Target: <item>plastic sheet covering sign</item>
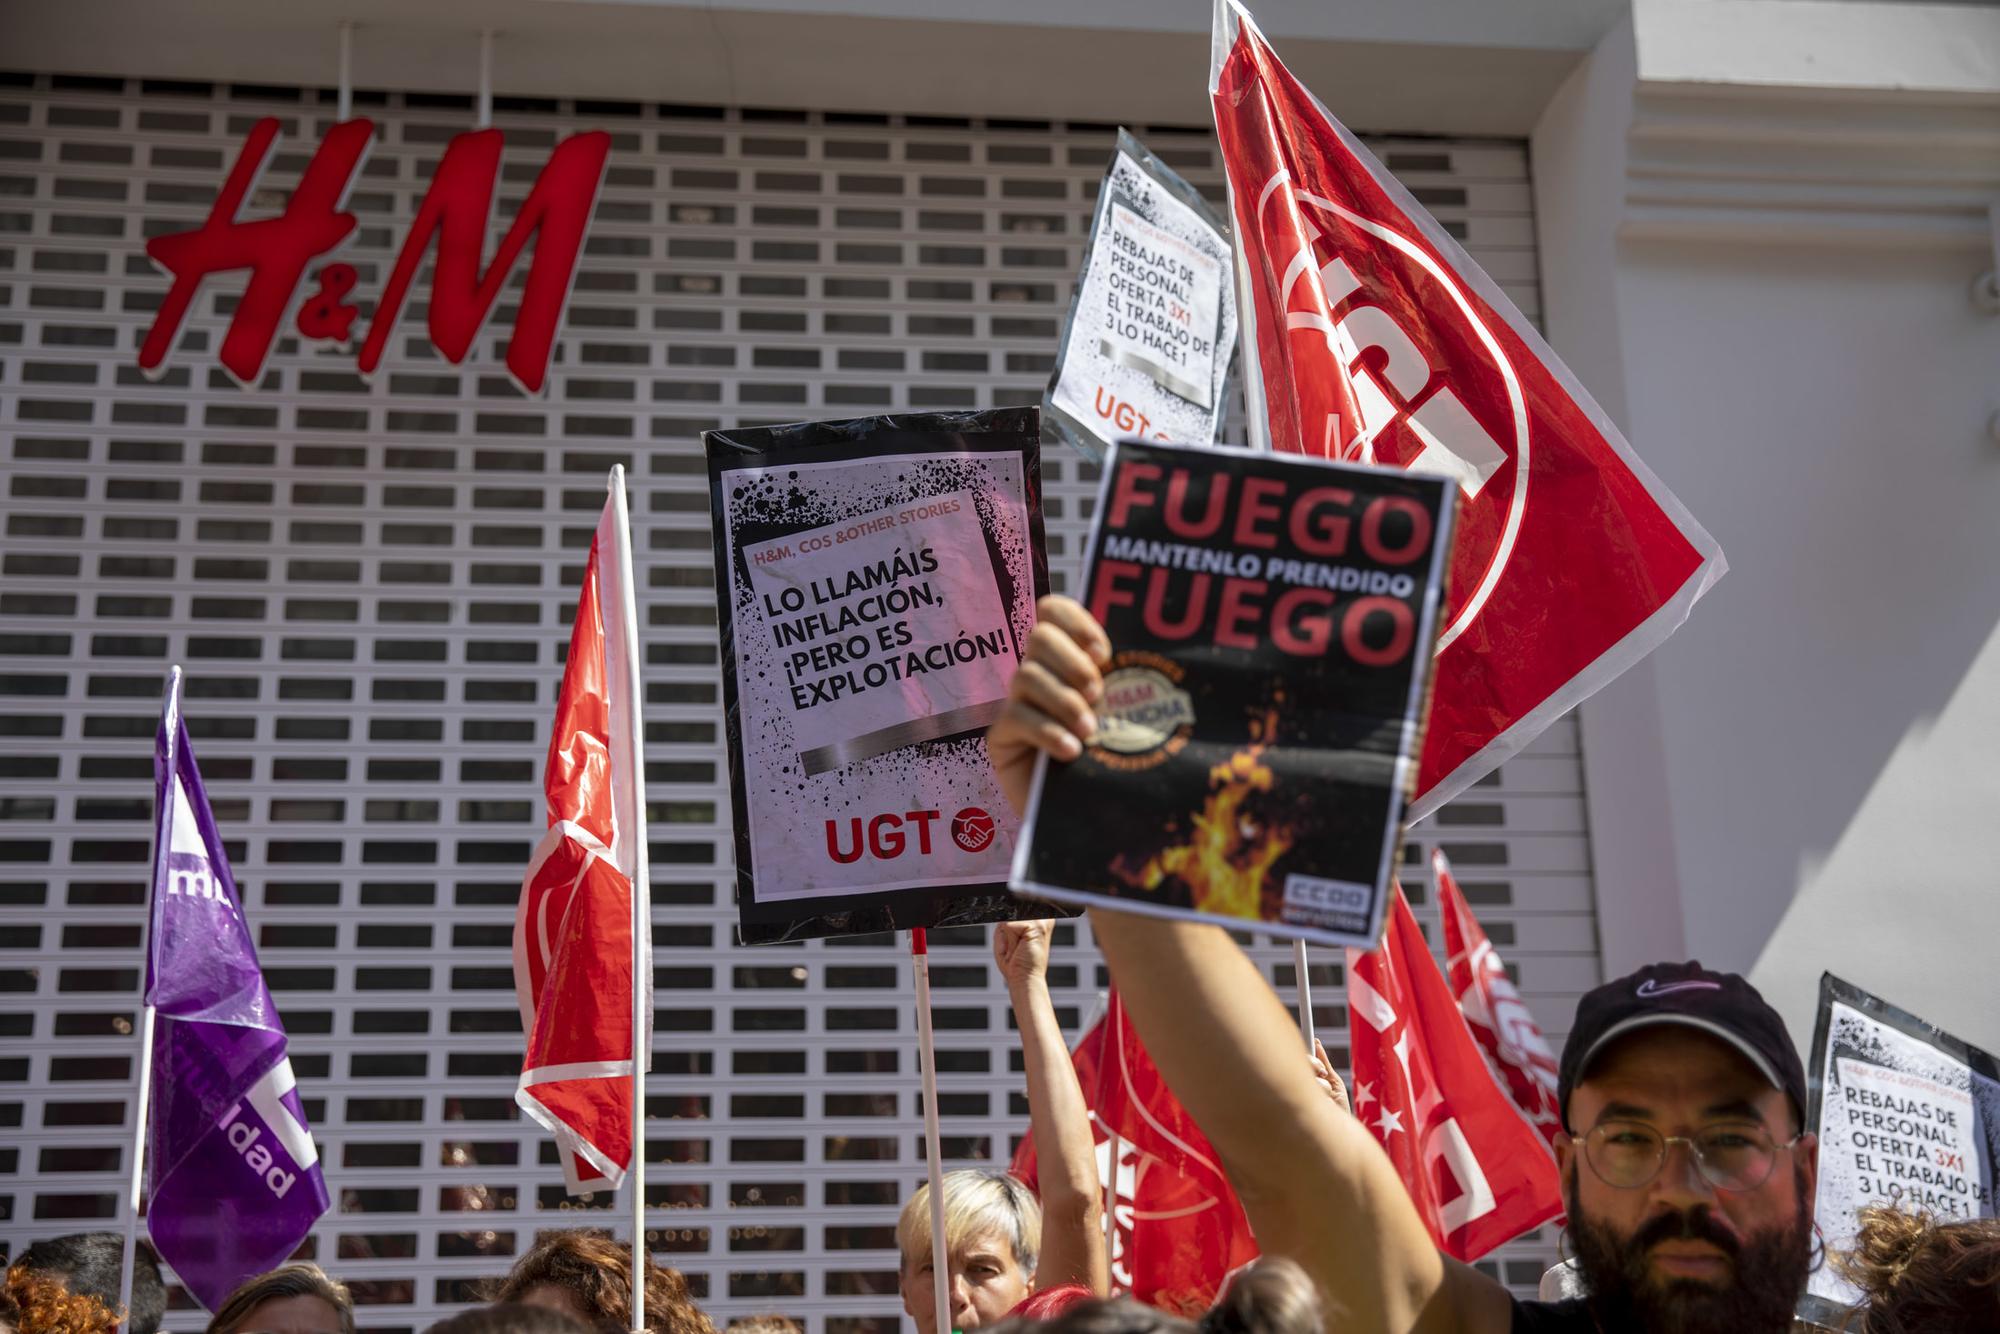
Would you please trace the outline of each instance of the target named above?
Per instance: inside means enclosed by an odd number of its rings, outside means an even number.
[[[983,732],[999,713],[1047,578],[1040,504],[1039,413],[1025,409],[911,415],[704,433],[711,486],[735,825],[740,933],[745,943],[1049,915],[1049,907],[1015,902],[1004,891],[1014,823],[986,759]]]
[[[1090,239],[1060,342],[1061,352],[1044,398],[1045,426],[1095,460],[1112,441],[1129,436],[1199,445],[1214,443],[1219,430],[1237,329],[1232,254],[1225,225],[1193,187],[1122,128],[1098,197]]]
[[[1635,456],[1621,434],[1505,295],[1442,228],[1283,66],[1240,5],[1219,0],[1210,88],[1234,213],[1243,297],[1246,396],[1253,440],[1263,431],[1270,449],[1408,468],[1451,478],[1463,498],[1450,604],[1438,641],[1435,700],[1412,802],[1412,818],[1425,816],[1488,772],[1663,641],[1726,567],[1718,546]]]
[[[1194,917],[1329,943],[1373,944],[1381,930],[1422,716],[1454,500],[1442,478],[1330,462],[1125,441],[1108,458],[1085,563],[1084,600],[1113,645],[1095,732],[1074,762],[1039,761],[1012,876],[1017,891],[1171,917]]]
[[[1879,1203],[1945,1220],[1996,1216],[1996,1160],[2000,1160],[2000,1060],[1841,979],[1823,974],[1809,1077],[1814,1105],[1807,1117],[1820,1136],[1815,1219],[1830,1254],[1852,1246],[1860,1209]],[[1797,1314],[1806,1320],[1836,1327],[1860,1294],[1828,1265],[1813,1271]]]

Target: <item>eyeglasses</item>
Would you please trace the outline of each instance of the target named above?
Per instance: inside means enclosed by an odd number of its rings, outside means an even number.
[[[1651,1182],[1664,1166],[1669,1144],[1678,1143],[1687,1146],[1703,1178],[1718,1189],[1742,1192],[1756,1189],[1770,1177],[1779,1149],[1791,1150],[1803,1136],[1778,1144],[1765,1126],[1757,1122],[1726,1122],[1705,1127],[1692,1136],[1666,1136],[1644,1122],[1614,1120],[1598,1123],[1584,1138],[1585,1157],[1601,1180],[1617,1188],[1640,1188]]]

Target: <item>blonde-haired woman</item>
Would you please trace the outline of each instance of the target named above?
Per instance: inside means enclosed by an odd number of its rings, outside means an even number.
[[[1102,1232],[1102,1203],[1094,1137],[1088,1111],[1045,983],[1054,922],[999,923],[994,934],[994,958],[1007,984],[1021,1039],[1041,1198],[1005,1171],[961,1170],[943,1174],[943,1191],[951,1329],[960,1331],[995,1324],[1036,1289],[1076,1283],[1101,1296],[1109,1290],[1109,1268]],[[899,1281],[904,1307],[922,1334],[949,1334],[937,1329],[929,1185],[908,1200],[896,1229],[901,1258]]]

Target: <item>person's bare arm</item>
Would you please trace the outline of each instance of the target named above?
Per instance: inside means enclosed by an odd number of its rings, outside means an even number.
[[[1293,1258],[1313,1276],[1326,1298],[1329,1330],[1422,1332],[1426,1334],[1501,1334],[1511,1322],[1506,1292],[1476,1271],[1449,1261],[1436,1250],[1391,1163],[1360,1123],[1336,1106],[1298,1054],[1295,1024],[1254,964],[1218,927],[1160,920],[1093,909],[1092,924],[1126,1008],[1154,1060],[1216,1148],[1264,1252]]]
[[[1046,975],[1053,923],[1046,921],[998,923],[994,937],[995,960],[1005,977],[1022,1044],[1030,1117],[1043,1210],[1043,1228],[1035,1281],[1038,1288],[1081,1282],[1100,1296],[1109,1294],[1109,1266],[1102,1229],[1102,1200],[1093,1132],[1088,1109],[1047,988]]]
[[[1155,1062],[1218,1151],[1265,1254],[1286,1255],[1307,1268],[1327,1299],[1328,1329],[1453,1334],[1505,1334],[1510,1318],[1506,1291],[1468,1267],[1450,1263],[1434,1248],[1391,1163],[1361,1125],[1334,1106],[1299,1055],[1295,1025],[1259,971],[1220,929],[1098,909],[1091,913],[1095,933],[1132,1019]],[[1018,809],[1024,804],[1037,753],[1073,760],[1095,722],[1090,708],[1103,696],[1100,671],[1111,650],[1101,628],[1072,600],[1048,597],[1005,712],[988,735],[989,752],[1002,785]]]

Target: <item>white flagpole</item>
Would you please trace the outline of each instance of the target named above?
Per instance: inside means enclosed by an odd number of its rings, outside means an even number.
[[[144,1153],[150,1110],[150,1090],[156,1010],[146,999],[150,957],[150,932],[160,860],[170,846],[171,808],[155,811],[155,843],[141,936],[141,1005],[139,1029],[138,1089],[136,1101],[121,1263],[119,1310],[120,1329],[129,1329],[137,1237],[142,1190]],[[179,789],[172,774],[178,753],[179,704],[182,670],[178,663],[171,667],[163,709],[163,730],[167,740],[170,765],[166,802],[173,802]]]
[[[921,927],[911,931],[911,948],[915,985],[920,1049],[919,1053],[929,1179],[935,1311],[935,1334],[951,1334],[949,1254],[946,1236],[941,1147],[927,955],[927,932]]]
[[[128,1330],[131,1305],[142,1187],[143,1154],[150,1107],[150,1088],[155,1020],[155,1007],[147,1004],[142,1006],[139,1030],[140,1041],[139,1082],[135,1113],[126,1219],[121,1264],[119,1311],[120,1328]],[[146,933],[142,933],[142,949],[147,948]],[[146,912],[151,916],[150,901]]]
[[[620,578],[620,604],[615,611],[622,619],[630,722],[617,741],[624,751],[622,758],[633,785],[635,820],[631,834],[635,869],[632,890],[632,1158],[628,1177],[632,1214],[631,1285],[631,1332],[641,1334],[645,1330],[646,1218],[645,1173],[645,1110],[650,980],[645,974],[650,920],[650,891],[644,772],[641,673],[628,507],[622,465],[614,465],[609,476],[617,566]]]
[[[1308,974],[1308,958],[1306,942],[1298,938],[1294,943],[1294,956],[1300,1027],[1309,1056],[1313,1053],[1317,1043],[1310,984]]]
[[[1232,238],[1232,271],[1238,323],[1238,341],[1242,351],[1241,373],[1244,394],[1247,442],[1252,450],[1270,453],[1268,417],[1261,365],[1258,356],[1257,321],[1253,287],[1241,239]],[[1209,91],[1213,95],[1236,35],[1238,5],[1229,0],[1216,0],[1212,16]],[[1241,229],[1242,221],[1236,209],[1234,189],[1225,172],[1225,208],[1231,228]]]
[[[1118,1232],[1117,1217],[1119,1161],[1122,1154],[1122,1141],[1117,1132],[1107,1127],[1109,1158],[1109,1170],[1106,1177],[1105,1236],[1107,1272],[1110,1282],[1110,1296],[1118,1295],[1116,1263],[1118,1256]]]

